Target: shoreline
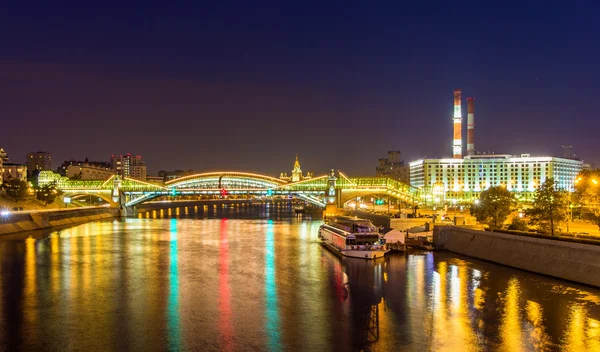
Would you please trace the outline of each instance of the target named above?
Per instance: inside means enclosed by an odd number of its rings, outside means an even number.
[[[600,256],[600,245],[592,244],[585,240],[577,241],[566,241],[545,237],[473,230],[454,226],[436,226],[434,230],[434,247],[470,257],[495,263],[510,267],[596,287],[600,287],[600,275],[595,275],[600,269],[600,264],[597,260]]]
[[[84,208],[62,209],[25,212],[11,212],[4,216],[0,220],[0,235],[14,234],[22,232],[49,229],[57,227],[75,225],[87,222],[114,218],[119,217],[119,210],[115,208],[101,207],[88,207]]]

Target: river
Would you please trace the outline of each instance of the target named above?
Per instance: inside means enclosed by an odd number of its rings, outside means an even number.
[[[529,351],[539,350],[600,351],[600,290],[443,252],[414,252],[408,255],[396,254],[374,261],[340,259],[318,244],[317,233],[320,222],[301,218],[279,219],[228,219],[158,218],[154,219],[132,219],[90,223],[46,234],[36,233],[5,236],[0,241],[0,350],[162,351],[167,350],[212,351],[359,351]]]

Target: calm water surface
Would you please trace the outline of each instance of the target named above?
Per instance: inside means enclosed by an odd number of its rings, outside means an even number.
[[[600,351],[600,290],[582,286],[445,253],[413,253],[409,255],[393,255],[377,261],[337,258],[318,244],[317,237],[319,222],[298,220],[198,219],[133,219],[125,221],[90,223],[46,235],[3,237],[0,242],[0,350],[71,350],[94,351],[117,350],[150,351],[178,350],[265,351],[329,351],[333,350],[414,351],[526,351],[531,350]]]

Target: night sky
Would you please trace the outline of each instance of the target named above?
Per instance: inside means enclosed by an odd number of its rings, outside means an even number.
[[[353,175],[374,175],[378,157],[385,157],[388,150],[401,150],[406,162],[425,157],[451,157],[453,88],[463,88],[463,143],[466,148],[466,97],[475,96],[476,148],[481,151],[539,155],[562,155],[561,144],[571,144],[575,153],[589,163],[600,161],[600,3],[577,1],[503,2],[397,1],[384,3],[364,1],[324,2],[289,1],[285,2],[192,2],[179,6],[167,1],[121,2],[16,2],[0,4],[0,127],[0,146],[6,149],[12,162],[24,162],[27,151],[43,150],[53,153],[53,168],[66,159],[108,160],[111,154],[138,153],[147,161],[150,175],[161,169],[194,169],[198,171],[236,170],[278,175],[282,171],[290,172],[297,152],[304,170],[321,174],[334,167]]]

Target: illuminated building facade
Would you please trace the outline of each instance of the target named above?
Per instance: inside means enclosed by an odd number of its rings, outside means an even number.
[[[70,159],[72,160],[66,160],[58,167],[56,171],[62,176],[67,176],[67,171],[70,166],[89,166],[97,168],[107,169],[111,170],[112,168],[111,162],[105,161],[90,161],[86,158],[84,161],[78,160]]]
[[[28,153],[27,158],[27,169],[31,172],[35,170],[46,171],[51,169],[52,158],[50,153],[41,151],[36,152]]]
[[[519,157],[504,154],[468,155],[462,159],[427,159],[410,162],[410,171],[411,185],[422,190],[422,195],[432,203],[469,203],[478,198],[480,192],[492,186],[504,186],[509,190],[516,193],[518,197],[530,197],[535,190],[549,178],[554,178],[557,188],[572,192],[577,174],[582,170],[584,166],[581,160],[552,157],[532,157],[528,154],[523,154]]]
[[[7,154],[3,148],[0,148],[0,186],[3,182],[3,164],[9,161],[8,160]]]
[[[122,177],[128,177],[133,178],[139,180],[146,180],[147,172],[146,165],[141,156],[137,155],[126,154],[117,156],[113,155],[111,157],[111,164],[112,168],[116,174]]]
[[[2,148],[0,148],[0,185],[4,182],[13,179],[17,179],[25,181],[27,180],[27,165],[14,163],[9,162],[9,159],[6,151]]]
[[[23,164],[11,163],[2,163],[1,174],[2,172],[2,178],[3,182],[13,179],[17,179],[25,181],[27,180],[27,165]]]
[[[66,176],[70,178],[74,178],[84,180],[106,180],[116,174],[112,169],[103,168],[89,165],[80,165],[82,166],[74,165],[70,165],[67,169]]]
[[[461,89],[454,89],[454,124],[453,158],[418,160],[410,163],[410,185],[421,190],[421,195],[428,204],[449,204],[470,203],[479,198],[479,193],[493,186],[502,186],[515,193],[519,200],[528,200],[532,199],[534,191],[549,178],[553,178],[557,188],[571,192],[574,192],[574,183],[579,172],[584,169],[583,161],[566,157],[562,158],[545,156],[539,157],[533,157],[528,154],[523,154],[519,157],[507,154],[476,154],[475,147],[474,98],[468,98],[468,118],[467,155],[462,157],[461,112]]]
[[[280,175],[280,179],[292,182],[296,182],[311,178],[313,177],[312,173],[308,172],[305,176],[303,176],[298,157],[298,155],[296,155],[296,159],[293,168],[291,175],[292,176],[288,176],[287,173],[281,173]]]

